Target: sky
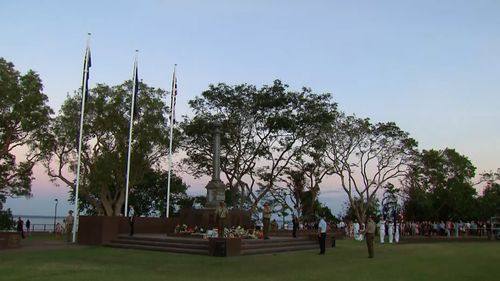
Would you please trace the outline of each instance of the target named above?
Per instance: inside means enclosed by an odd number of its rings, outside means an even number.
[[[80,87],[84,53],[89,31],[92,65],[89,82],[91,87],[97,83],[116,85],[131,79],[135,49],[139,50],[139,77],[150,86],[170,90],[173,67],[177,63],[178,90],[177,114],[191,114],[187,102],[212,85],[221,82],[232,85],[246,83],[258,86],[267,85],[278,79],[289,85],[291,90],[300,90],[304,85],[319,93],[331,92],[341,111],[378,122],[392,121],[418,141],[420,149],[436,149],[453,148],[470,159],[479,172],[494,170],[500,167],[500,131],[498,127],[500,98],[500,1],[492,0],[467,1],[463,0],[323,1],[316,0],[302,1],[269,0],[173,1],[72,1],[2,0],[0,4],[0,56],[13,63],[22,74],[31,68],[40,74],[51,107],[57,112],[66,97]],[[51,215],[54,211],[54,199],[59,198],[59,207],[64,211],[72,207],[67,201],[67,188],[50,182],[41,167],[37,167],[32,190],[34,196],[30,199],[8,199],[6,206],[16,214]],[[321,200],[338,214],[346,198],[339,187],[326,183],[322,188]],[[189,179],[192,194],[203,194],[207,178],[197,181]]]

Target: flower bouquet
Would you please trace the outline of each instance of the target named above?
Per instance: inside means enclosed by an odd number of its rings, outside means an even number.
[[[191,234],[193,231],[193,229],[188,227],[186,224],[178,225],[180,224],[176,225],[175,230],[174,228],[174,233],[179,234]]]

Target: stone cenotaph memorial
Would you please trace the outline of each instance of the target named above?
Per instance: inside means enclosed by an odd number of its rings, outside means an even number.
[[[214,127],[213,158],[212,178],[206,186],[207,191],[205,208],[199,209],[189,209],[181,210],[180,215],[181,221],[191,227],[196,226],[206,228],[216,228],[215,215],[215,211],[220,201],[225,201],[225,194],[226,186],[220,178],[220,124],[215,122]],[[233,226],[241,226],[247,228],[252,227],[250,211],[235,209],[230,209],[229,214],[228,227]]]
[[[212,178],[210,182],[206,185],[207,192],[206,208],[216,208],[219,204],[220,201],[225,201],[225,191],[226,187],[220,179],[220,124],[216,123],[214,131],[213,156],[213,163]]]

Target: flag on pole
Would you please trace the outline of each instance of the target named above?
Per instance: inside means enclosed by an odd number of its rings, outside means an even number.
[[[137,97],[139,88],[138,73],[138,67],[137,58],[134,64],[133,83],[133,93],[132,102],[134,107],[133,108],[134,117],[136,116],[137,112],[137,105],[136,107],[137,101]]]
[[[172,82],[171,103],[170,127],[169,147],[168,168],[168,178],[167,187],[166,217],[169,218],[170,196],[171,179],[172,167],[172,157],[173,131],[173,127],[175,123],[175,108],[177,92],[176,68],[174,64],[174,69]]]
[[[128,216],[128,202],[129,196],[130,174],[130,168],[132,144],[133,130],[133,120],[136,114],[136,99],[138,92],[138,69],[137,54],[138,50],[136,50],[136,56],[134,64],[133,75],[133,85],[131,98],[130,117],[129,135],[128,146],[127,161],[126,174],[125,197],[124,208],[125,212],[125,216]]]
[[[91,47],[87,46],[84,58],[83,80],[82,82],[83,88],[83,98],[86,100],[88,96],[88,86],[89,74],[89,70],[91,66],[91,53],[90,48]]]
[[[175,110],[177,91],[177,85],[176,72],[174,67],[174,69],[172,83],[171,103],[171,125],[175,124]]]
[[[91,61],[90,44],[89,46],[90,38],[91,33],[88,33],[87,46],[85,51],[82,84],[82,95],[81,110],[80,119],[79,140],[78,145],[77,168],[77,173],[75,191],[75,204],[74,208],[75,218],[74,226],[72,232],[72,242],[75,243],[79,217],[79,188],[80,184],[81,162],[82,143],[83,133],[83,129],[85,110],[85,104],[88,94],[89,69],[91,66]]]

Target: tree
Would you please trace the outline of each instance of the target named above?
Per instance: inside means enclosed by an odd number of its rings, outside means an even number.
[[[287,86],[276,80],[273,85],[260,88],[247,84],[232,86],[224,84],[212,85],[198,97],[189,102],[195,114],[194,118],[186,119],[181,126],[183,133],[183,148],[188,153],[183,162],[190,172],[196,176],[212,174],[212,129],[215,122],[220,123],[222,133],[221,138],[221,171],[233,196],[238,197],[234,202],[239,201],[238,207],[249,207],[253,210],[257,209],[259,203],[270,194],[280,192],[279,179],[290,165],[291,161],[303,153],[318,135],[318,130],[327,127],[323,124],[328,122],[335,116],[336,104],[331,103],[329,94],[313,94],[310,89],[303,88],[301,92],[287,91]]]
[[[472,184],[472,179],[475,174],[475,168],[468,158],[460,154],[453,149],[447,148],[443,150],[424,150],[416,157],[410,171],[403,181],[403,192],[405,195],[405,217],[423,220],[473,219],[475,199],[476,192]]]
[[[482,181],[486,181],[486,186],[483,191],[482,196],[478,198],[478,219],[486,220],[494,216],[500,216],[500,168],[496,172],[482,173],[481,176]]]
[[[166,212],[166,201],[168,177],[168,173],[151,169],[146,171],[141,181],[135,186],[130,195],[129,201],[133,204],[138,215],[155,216],[165,216]],[[192,206],[194,199],[188,196],[186,192],[189,186],[184,183],[181,178],[174,174],[171,176],[170,199],[169,205],[171,214],[175,215],[178,210]]]
[[[331,175],[332,170],[329,164],[324,161],[324,155],[327,143],[323,137],[327,132],[327,125],[323,129],[317,130],[318,135],[316,136],[304,151],[291,161],[291,167],[284,170],[284,173],[278,179],[278,183],[283,183],[287,188],[280,187],[277,183],[277,187],[271,190],[274,197],[282,197],[282,201],[286,203],[290,202],[289,208],[294,210],[299,217],[303,214],[307,215],[311,215],[315,213],[316,205],[320,191],[320,186],[325,176]],[[322,125],[326,125],[333,121],[335,117],[335,112],[329,116],[332,118]]]
[[[82,202],[82,208],[90,212],[111,216],[123,213],[125,193],[126,165],[128,146],[130,102],[132,84],[130,80],[121,85],[111,87],[103,84],[99,84],[91,90],[91,94],[86,102],[81,166],[80,191],[79,197]],[[134,126],[131,159],[130,184],[130,193],[144,180],[144,175],[152,170],[160,170],[159,163],[168,155],[167,118],[168,109],[164,103],[165,92],[140,83],[139,91],[136,101],[136,108],[137,114],[134,120]],[[74,200],[74,195],[77,153],[81,95],[76,94],[65,101],[58,115],[50,127],[50,136],[44,144],[45,158],[44,164],[50,177],[55,180],[60,180],[70,188]]]
[[[354,200],[355,204],[351,204],[349,200],[344,203],[344,208],[345,212],[344,219],[352,221],[356,220],[359,222],[365,222],[363,221],[358,219],[356,208],[353,206],[358,206],[362,204],[367,204],[366,214],[368,215],[372,215],[375,217],[379,217],[380,215],[380,203],[378,198],[374,197],[371,201],[367,203],[363,202],[364,200],[363,198],[355,197]]]
[[[341,185],[348,196],[349,202],[353,209],[356,217],[359,221],[365,221],[369,205],[374,199],[380,188],[389,181],[404,175],[413,157],[417,142],[392,122],[371,124],[368,119],[360,119],[353,116],[342,115],[332,125],[331,132],[327,139],[330,141],[325,155],[330,162],[332,172],[340,177]]]
[[[403,212],[405,220],[412,221],[422,221],[431,220],[435,219],[433,207],[433,202],[430,194],[420,187],[416,185],[413,185],[405,187],[404,195]]]
[[[16,225],[12,215],[12,213],[10,209],[4,210],[3,211],[1,207],[0,210],[0,230],[13,230],[15,226]]]
[[[384,187],[385,190],[382,201],[382,214],[384,218],[389,219],[389,218],[394,221],[399,220],[399,217],[401,209],[399,202],[399,196],[400,190],[391,183],[387,183]]]
[[[317,208],[317,214],[323,217],[324,217],[327,222],[339,222],[339,219],[335,217],[332,213],[330,208],[324,204],[319,202],[318,201]]]
[[[282,200],[287,203],[287,198],[290,202],[290,208],[296,213],[297,217],[301,217],[303,213],[308,213],[304,210],[310,210],[309,206],[313,207],[312,206],[314,201],[307,201],[306,194],[307,190],[306,188],[307,184],[306,181],[305,172],[301,170],[287,169],[285,173],[286,179],[282,180],[285,184],[288,190],[282,189],[286,193]]]
[[[4,58],[0,58],[0,171],[0,203],[4,203],[7,197],[26,196],[31,195],[31,183],[33,179],[32,168],[39,159],[39,145],[41,138],[46,132],[52,112],[51,108],[47,105],[48,99],[46,95],[42,93],[43,87],[41,79],[35,71],[29,70],[25,75],[21,75],[14,67],[13,63],[7,62]],[[24,161],[18,161],[15,150],[27,148]]]
[[[494,216],[500,216],[500,184],[496,183],[491,183],[493,184],[489,185],[484,189],[483,194],[479,199],[479,212],[478,219],[486,220]]]
[[[196,98],[189,103],[195,114],[193,118],[185,120],[181,125],[183,133],[183,140],[182,145],[188,156],[183,159],[183,163],[189,173],[197,177],[204,175],[211,175],[212,171],[213,150],[213,131],[215,122],[221,125],[221,165],[222,175],[226,175],[231,197],[229,201],[236,206],[242,206],[245,202],[244,191],[253,189],[254,181],[249,183],[242,180],[245,175],[254,175],[253,167],[256,158],[263,153],[261,147],[256,144],[253,139],[255,128],[251,107],[252,99],[256,94],[257,90],[254,86],[242,85],[233,87],[224,84],[210,85],[208,90],[204,91],[201,96]],[[232,159],[238,160],[231,163]]]
[[[495,172],[491,171],[489,172],[485,172],[481,174],[480,173],[481,179],[479,183],[486,182],[488,186],[489,185],[500,182],[500,168]]]
[[[287,211],[288,210],[283,208],[278,214],[278,216],[280,216],[282,220],[282,226],[283,230],[286,223],[286,217],[290,215]]]
[[[308,217],[314,216],[318,214],[319,203],[318,198],[320,191],[319,185],[325,175],[328,175],[327,170],[320,170],[324,168],[311,162],[306,163],[300,159],[296,159],[292,164],[290,168],[285,169],[284,174],[278,178],[278,182],[269,194],[269,197],[278,202],[285,208],[290,210],[299,217],[305,216]]]

